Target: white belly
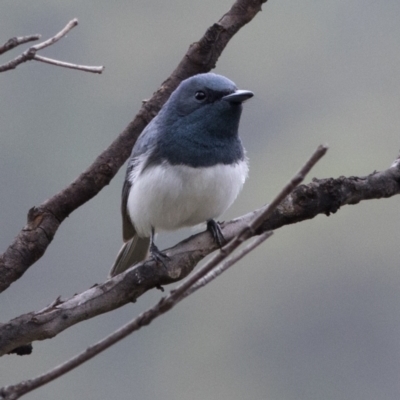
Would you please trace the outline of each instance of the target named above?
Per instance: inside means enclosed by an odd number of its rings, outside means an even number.
[[[224,212],[234,201],[242,188],[248,173],[248,166],[246,161],[242,161],[232,166],[220,164],[212,167],[195,168],[181,165],[172,166],[166,163],[162,165],[148,167],[143,173],[131,176],[132,186],[128,198],[127,208],[132,221],[139,236],[150,236],[152,226],[157,230],[172,230],[187,226],[193,226],[211,219],[215,218]]]

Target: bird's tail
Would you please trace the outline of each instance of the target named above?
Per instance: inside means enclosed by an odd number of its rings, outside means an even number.
[[[121,273],[133,265],[144,260],[147,257],[150,243],[150,238],[141,238],[136,235],[123,245],[118,254],[113,266],[112,267],[109,274],[109,277],[113,277]]]

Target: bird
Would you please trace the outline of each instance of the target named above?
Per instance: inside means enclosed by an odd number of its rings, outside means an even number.
[[[248,175],[248,160],[238,132],[243,102],[254,95],[252,91],[238,89],[234,82],[224,76],[213,73],[201,73],[183,80],[157,114],[142,132],[133,147],[128,163],[122,191],[121,211],[122,217],[123,245],[108,276],[112,277],[147,258],[148,252],[156,262],[165,265],[168,258],[155,244],[155,233],[161,231],[170,231],[185,227],[195,226],[205,222],[214,239],[220,247],[225,243],[219,224],[214,220],[230,207],[240,192]]]

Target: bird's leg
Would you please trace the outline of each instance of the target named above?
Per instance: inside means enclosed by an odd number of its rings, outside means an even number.
[[[207,229],[211,234],[214,240],[220,248],[226,243],[226,240],[223,235],[220,227],[219,223],[212,219],[211,219],[207,221]]]
[[[167,255],[160,251],[154,242],[155,238],[155,234],[154,227],[152,227],[150,245],[150,253],[155,262],[163,264],[164,267],[167,268],[166,261],[169,261],[170,259]]]

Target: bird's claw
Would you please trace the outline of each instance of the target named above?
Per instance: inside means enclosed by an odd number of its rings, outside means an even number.
[[[226,242],[226,240],[222,233],[219,223],[212,219],[208,221],[207,222],[207,229],[211,234],[216,244],[221,248]]]
[[[159,250],[153,243],[150,247],[150,252],[151,256],[156,263],[158,264],[161,263],[167,270],[167,266],[166,262],[170,261],[170,257],[169,257],[164,253]]]

